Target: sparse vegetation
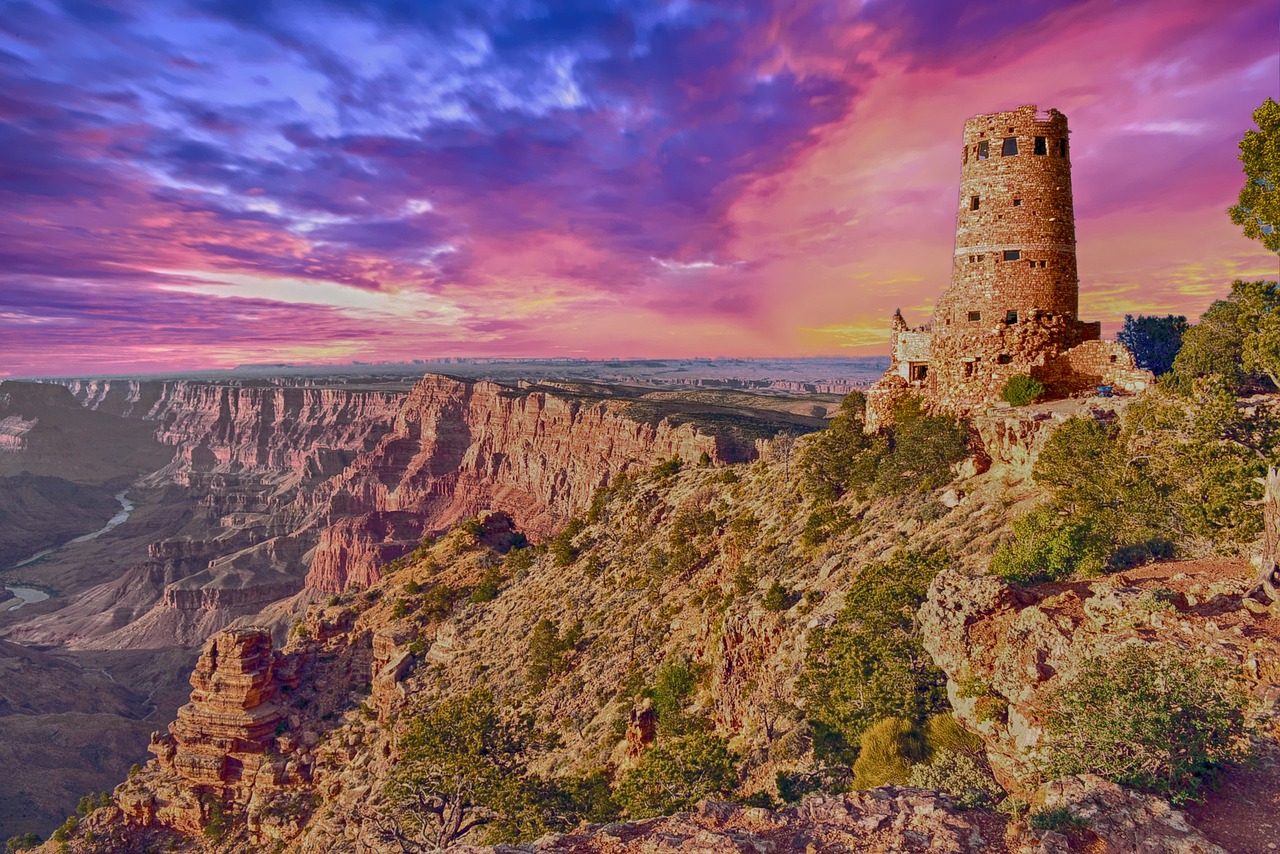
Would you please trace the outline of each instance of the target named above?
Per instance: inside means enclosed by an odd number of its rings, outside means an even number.
[[[1093,772],[1119,783],[1151,791],[1179,803],[1199,798],[1201,790],[1227,764],[1242,760],[1248,753],[1247,697],[1222,660],[1196,661],[1185,652],[1170,646],[1152,647],[1131,644],[1110,655],[1093,657],[1082,663],[1081,670],[1049,699],[1045,721],[1046,735],[1041,761],[1045,772],[1053,776]]]

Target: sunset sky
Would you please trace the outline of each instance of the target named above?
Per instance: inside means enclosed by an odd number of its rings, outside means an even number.
[[[375,361],[469,355],[617,357],[867,355],[886,353],[889,316],[898,307],[919,324],[949,281],[964,118],[1030,103],[1061,109],[1070,119],[1083,317],[1115,323],[1127,312],[1197,314],[1235,278],[1276,277],[1278,259],[1242,236],[1225,215],[1243,183],[1236,145],[1265,96],[1280,97],[1276,0],[915,2],[419,0],[367,3],[255,0],[180,2],[2,0],[0,19],[0,376],[136,372],[271,362]]]

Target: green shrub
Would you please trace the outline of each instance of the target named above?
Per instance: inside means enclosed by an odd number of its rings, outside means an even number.
[[[662,665],[655,675],[654,686],[647,692],[652,700],[659,735],[683,735],[698,728],[698,721],[685,713],[684,709],[705,670],[705,665],[692,664],[686,656],[677,656]]]
[[[1010,377],[1006,382],[1001,391],[1001,398],[1015,407],[1026,406],[1039,400],[1046,392],[1045,386],[1041,382],[1026,374],[1017,374]]]
[[[400,756],[384,790],[388,798],[383,810],[396,819],[391,828],[400,842],[412,841],[414,851],[424,843],[431,848],[447,847],[474,827],[485,827],[490,842],[537,837],[550,828],[551,789],[543,780],[526,772],[519,759],[527,748],[521,729],[504,720],[490,692],[483,689],[444,701],[430,711],[411,720],[399,743]]]
[[[1222,661],[1197,662],[1173,647],[1150,647],[1130,645],[1112,655],[1090,658],[1083,663],[1079,673],[1048,698],[1041,765],[1052,776],[1094,772],[1114,782],[1154,792],[1177,803],[1198,799],[1201,787],[1212,780],[1223,764],[1244,759],[1249,748],[1245,714],[1247,698],[1229,667]]]
[[[969,455],[969,428],[950,416],[928,414],[921,399],[908,396],[894,405],[891,426],[888,431],[890,451],[881,459],[876,461],[872,493],[880,496],[930,492],[954,480],[953,466]]]
[[[470,594],[469,601],[474,604],[489,602],[497,597],[502,583],[505,579],[501,571],[496,567],[489,567],[483,576],[479,584]]]
[[[1030,585],[1044,581],[1065,579],[1075,574],[1094,574],[1104,569],[1111,544],[1109,538],[1099,532],[1097,522],[1091,518],[1063,517],[1051,507],[1043,507],[1013,521],[1014,541],[1000,545],[991,561],[992,572],[1007,581],[1022,585]]]
[[[32,849],[40,845],[43,841],[41,837],[34,833],[29,832],[21,835],[16,835],[9,838],[6,843],[7,851],[11,854],[15,852]]]
[[[939,749],[934,751],[928,762],[912,765],[907,783],[914,787],[932,789],[949,794],[959,807],[968,809],[992,806],[1004,797],[1004,791],[994,779],[984,761],[973,754],[950,749]]]
[[[73,835],[78,828],[79,824],[79,817],[75,815],[71,815],[52,834],[52,840],[59,842],[63,842]]]
[[[546,543],[548,550],[556,567],[566,567],[572,565],[578,558],[580,554],[580,549],[574,545],[574,539],[581,531],[583,527],[581,520],[570,520],[566,528]]]
[[[798,598],[793,592],[784,588],[779,582],[774,581],[762,599],[762,605],[765,610],[776,612],[786,611],[794,605]]]
[[[799,685],[814,736],[814,750],[819,759],[849,760],[864,730],[883,718],[902,718],[918,725],[930,715],[946,708],[945,679],[923,647],[915,615],[933,578],[949,559],[944,555],[925,556],[902,551],[888,561],[868,564],[856,575],[845,596],[846,604],[830,626],[811,629]]]
[[[659,462],[653,467],[652,472],[656,477],[663,478],[671,477],[680,472],[683,464],[679,456],[673,456],[672,458]]]
[[[848,508],[841,505],[823,505],[814,509],[807,518],[800,535],[800,541],[804,546],[812,548],[825,542],[835,535],[856,526],[856,522]]]
[[[403,585],[404,592],[408,595],[419,595],[422,591],[422,585],[416,580],[410,580]]]
[[[528,547],[514,548],[507,552],[504,558],[504,566],[508,572],[513,575],[520,572],[526,571],[532,567],[535,557],[535,549]]]
[[[858,756],[853,766],[853,786],[857,789],[868,789],[892,783],[905,784],[908,780],[913,763],[923,759],[926,751],[924,740],[919,730],[911,722],[901,718],[888,718],[880,721],[863,732],[860,741]]]
[[[1027,819],[1028,825],[1032,830],[1047,831],[1061,831],[1078,830],[1087,827],[1088,821],[1084,817],[1075,815],[1068,807],[1061,806],[1052,808],[1043,808],[1029,814]]]
[[[985,756],[985,744],[981,736],[966,729],[959,724],[951,712],[944,712],[931,716],[924,724],[924,736],[930,751],[940,751],[945,750],[977,757]]]
[[[889,451],[887,438],[865,434],[865,396],[855,390],[845,397],[838,412],[826,429],[809,437],[800,454],[801,481],[807,493],[820,501],[831,501],[849,491],[860,497],[874,480],[878,462]]]
[[[725,795],[735,787],[738,779],[733,757],[723,739],[704,733],[693,733],[653,747],[643,754],[636,766],[624,775],[616,791],[616,797],[631,818],[644,818],[671,813],[694,806],[702,798],[712,795]]]
[[[530,635],[530,640],[526,656],[526,682],[533,693],[540,693],[553,677],[564,671],[566,662],[566,653],[575,647],[580,639],[583,631],[583,625],[580,620],[568,628],[562,638],[558,625],[554,620],[543,618],[535,626]]]
[[[203,833],[206,839],[214,842],[221,840],[228,828],[228,820],[222,802],[214,796],[209,796],[205,798],[206,806],[206,815]]]
[[[423,595],[421,605],[421,612],[429,621],[438,621],[446,619],[452,612],[453,608],[461,594],[457,591],[447,586],[440,584],[430,589]]]

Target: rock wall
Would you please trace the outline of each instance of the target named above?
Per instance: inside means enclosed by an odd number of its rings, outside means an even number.
[[[1134,358],[1127,348],[1117,342],[1096,340],[1083,342],[1031,371],[1033,376],[1043,382],[1050,395],[1061,397],[1083,390],[1091,390],[1099,386],[1108,385],[1118,390],[1133,393],[1144,390],[1154,383],[1154,374],[1138,367]]]
[[[616,404],[587,402],[541,393],[519,393],[490,382],[471,383],[429,375],[414,388],[396,417],[392,430],[371,450],[358,456],[341,475],[323,486],[308,503],[332,521],[347,516],[353,520],[327,527],[306,584],[319,590],[338,591],[357,578],[362,585],[377,578],[377,564],[412,548],[414,519],[420,532],[438,530],[486,510],[505,511],[533,538],[550,536],[588,505],[595,491],[621,472],[675,456],[693,464],[705,453],[713,462],[748,460],[755,450],[703,432],[691,425],[651,424],[629,419]]]

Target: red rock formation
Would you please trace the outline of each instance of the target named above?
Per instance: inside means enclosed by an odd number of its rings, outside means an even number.
[[[283,713],[272,702],[277,691],[273,676],[273,653],[270,633],[264,629],[246,628],[226,631],[209,640],[191,676],[192,691],[191,702],[179,709],[176,721],[170,725],[171,744],[165,739],[160,740],[155,751],[162,761],[168,756],[174,769],[184,778],[196,785],[223,786],[237,783],[261,765],[262,756],[273,740],[273,732]]]
[[[471,383],[429,375],[414,388],[396,418],[393,429],[372,450],[358,456],[342,475],[318,489],[314,501],[329,519],[363,516],[330,528],[321,541],[306,584],[325,591],[339,591],[352,580],[365,585],[377,578],[377,564],[396,554],[387,546],[411,529],[406,516],[386,517],[388,511],[418,516],[422,531],[438,530],[487,509],[508,512],[520,528],[536,538],[550,535],[589,504],[594,491],[628,468],[650,466],[660,459],[676,456],[693,463],[704,453],[714,461],[746,459],[752,452],[689,425],[650,424],[629,419],[616,403],[587,403],[543,393],[519,393],[490,382]]]

